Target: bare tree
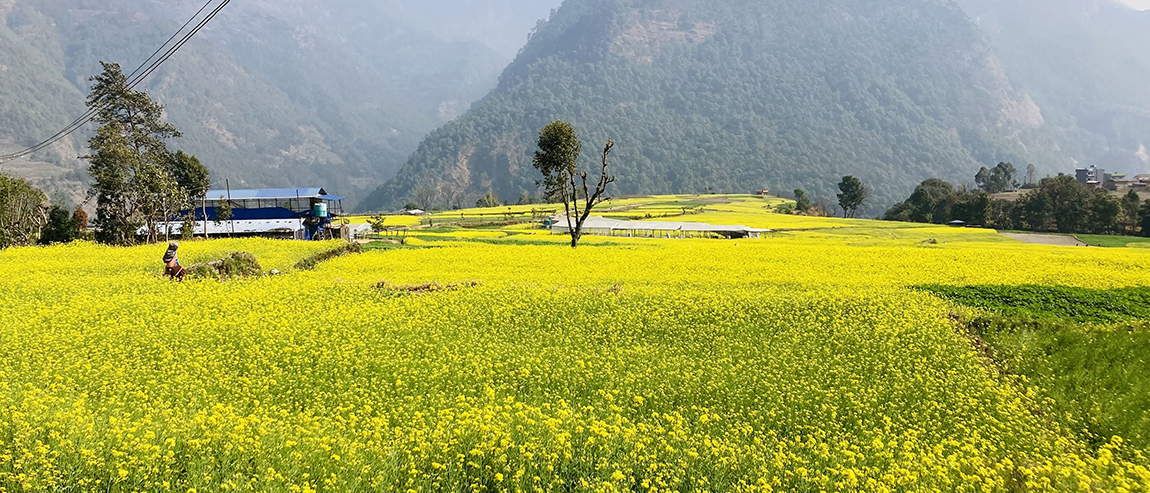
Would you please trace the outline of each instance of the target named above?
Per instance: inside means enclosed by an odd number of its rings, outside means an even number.
[[[611,153],[616,143],[609,138],[602,153],[600,177],[593,190],[588,186],[588,172],[578,170],[577,163],[582,145],[574,128],[566,122],[556,121],[546,126],[540,131],[538,145],[540,150],[536,152],[533,164],[544,176],[541,184],[545,186],[549,197],[557,197],[563,202],[572,248],[576,248],[583,232],[583,227],[594,207],[603,201],[607,186],[615,181],[615,177],[608,174]]]
[[[425,210],[431,210],[434,206],[435,201],[440,194],[440,192],[433,187],[427,184],[419,185],[414,192],[414,199],[416,204]]]
[[[450,182],[444,182],[440,184],[437,194],[446,202],[446,209],[460,208],[466,189],[458,184]]]

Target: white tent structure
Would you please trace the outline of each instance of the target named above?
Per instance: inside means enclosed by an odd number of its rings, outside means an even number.
[[[760,238],[762,234],[771,231],[766,229],[758,229],[740,225],[712,225],[703,223],[683,222],[633,221],[617,220],[596,216],[587,217],[583,230],[584,234],[611,236],[669,238],[696,238],[721,237],[729,239],[748,238]],[[551,234],[570,234],[566,216],[561,215],[551,217]]]

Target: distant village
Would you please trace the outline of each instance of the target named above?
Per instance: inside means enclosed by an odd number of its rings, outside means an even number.
[[[1150,191],[1150,173],[1137,175],[1130,177],[1126,174],[1110,174],[1103,169],[1095,166],[1085,168],[1079,168],[1075,170],[1075,176],[1078,182],[1092,189],[1103,189],[1111,191],[1124,191],[1132,189],[1140,192],[1145,191]]]

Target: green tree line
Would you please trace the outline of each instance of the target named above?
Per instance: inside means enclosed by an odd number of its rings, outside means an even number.
[[[1142,201],[1135,190],[1129,190],[1123,197],[1117,197],[1103,189],[1092,189],[1080,183],[1072,176],[1062,174],[1040,180],[1035,187],[1025,191],[1016,199],[993,198],[992,194],[1013,189],[1017,184],[1014,179],[1014,167],[1009,163],[1001,163],[992,170],[982,169],[976,179],[982,188],[973,190],[955,186],[941,179],[928,179],[917,186],[909,198],[889,209],[883,216],[885,220],[943,224],[956,221],[999,229],[1078,234],[1137,234],[1150,235],[1150,200]]]

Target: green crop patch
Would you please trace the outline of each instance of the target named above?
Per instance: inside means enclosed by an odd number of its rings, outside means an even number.
[[[998,286],[994,285],[970,286],[926,285],[915,288],[969,307],[993,310],[1003,316],[1029,318],[1040,320],[1062,320],[1079,323],[1113,323],[1150,318],[1150,287],[1136,287],[1107,290],[1100,290],[1070,287],[1026,285],[1018,286]]]

